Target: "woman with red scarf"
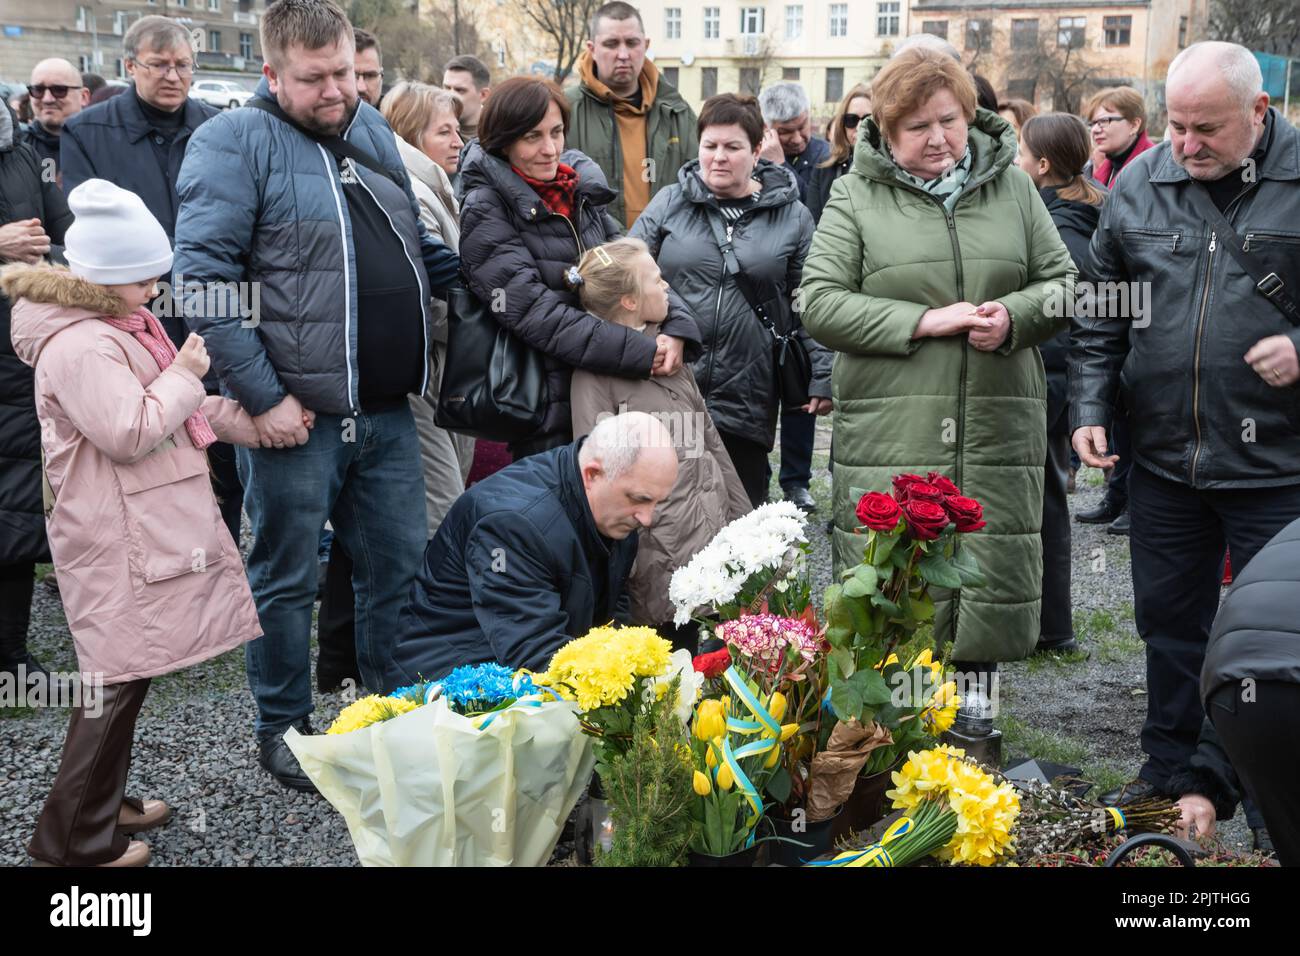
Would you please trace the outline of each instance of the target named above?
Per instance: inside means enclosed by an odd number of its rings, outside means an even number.
[[[569,379],[574,368],[631,378],[670,375],[698,355],[700,335],[694,319],[681,300],[671,293],[669,314],[657,339],[652,340],[628,328],[603,321],[583,310],[563,277],[585,251],[621,235],[605,206],[617,196],[594,163],[579,151],[564,151],[570,109],[561,89],[552,82],[534,77],[515,77],[495,88],[481,116],[478,139],[469,145],[462,162],[461,262],[466,285],[517,338],[546,355],[548,397],[546,413],[538,433],[510,446],[515,459],[570,442]],[[675,171],[646,170],[648,175],[672,175]]]
[[[1121,86],[1100,90],[1087,101],[1082,114],[1085,122],[1089,124],[1095,149],[1092,174],[1095,180],[1110,188],[1121,170],[1137,156],[1156,145],[1147,135],[1145,105],[1142,95],[1132,87]]]

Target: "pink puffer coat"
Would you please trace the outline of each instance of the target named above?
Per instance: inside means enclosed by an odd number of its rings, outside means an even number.
[[[183,421],[201,406],[220,440],[255,445],[257,434],[250,417],[233,401],[205,395],[200,379],[176,364],[160,373],[153,357],[131,334],[114,328],[99,317],[120,311],[120,303],[110,291],[54,267],[13,265],[0,274],[0,285],[13,302],[11,335],[16,356],[35,369],[36,397],[46,472],[55,500],[46,524],[61,594],[82,673],[100,675],[106,684],[160,675],[212,658],[262,634],[238,549],[223,523],[211,486],[205,452],[192,445]]]

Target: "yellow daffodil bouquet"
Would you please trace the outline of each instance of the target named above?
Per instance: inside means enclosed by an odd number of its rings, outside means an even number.
[[[1014,855],[1015,828],[1020,809],[1019,795],[1009,782],[999,782],[967,757],[962,749],[942,745],[929,750],[911,752],[902,767],[891,775],[895,787],[885,794],[904,814],[888,826],[878,843],[838,854],[834,859],[811,865],[888,867],[907,865],[929,855],[954,864],[990,866]]]
[[[689,719],[705,678],[693,669],[691,655],[685,650],[672,652],[671,644],[650,627],[620,627],[609,625],[596,628],[564,645],[554,655],[544,673],[530,675],[535,686],[552,690],[561,699],[575,701],[580,709],[580,720],[583,730],[595,739],[597,773],[606,778],[614,757],[627,751],[632,741],[635,723],[644,716],[650,704],[667,694],[677,680],[676,713],[683,726]]]

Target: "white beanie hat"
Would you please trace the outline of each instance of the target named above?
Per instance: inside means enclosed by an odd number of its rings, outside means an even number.
[[[68,196],[68,204],[76,219],[65,233],[65,256],[73,274],[100,285],[124,284],[154,279],[170,272],[173,260],[171,245],[163,228],[138,195],[101,179],[89,179],[78,185]]]

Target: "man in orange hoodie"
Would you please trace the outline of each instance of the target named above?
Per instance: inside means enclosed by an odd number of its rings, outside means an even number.
[[[630,227],[659,188],[675,182],[680,167],[699,153],[695,114],[675,89],[664,81],[654,64],[645,58],[649,44],[639,12],[627,2],[610,2],[599,8],[592,18],[590,37],[576,67],[582,83],[568,92],[572,116],[565,146],[582,151],[595,161],[606,176],[609,186],[621,194],[608,210],[624,227]]]

